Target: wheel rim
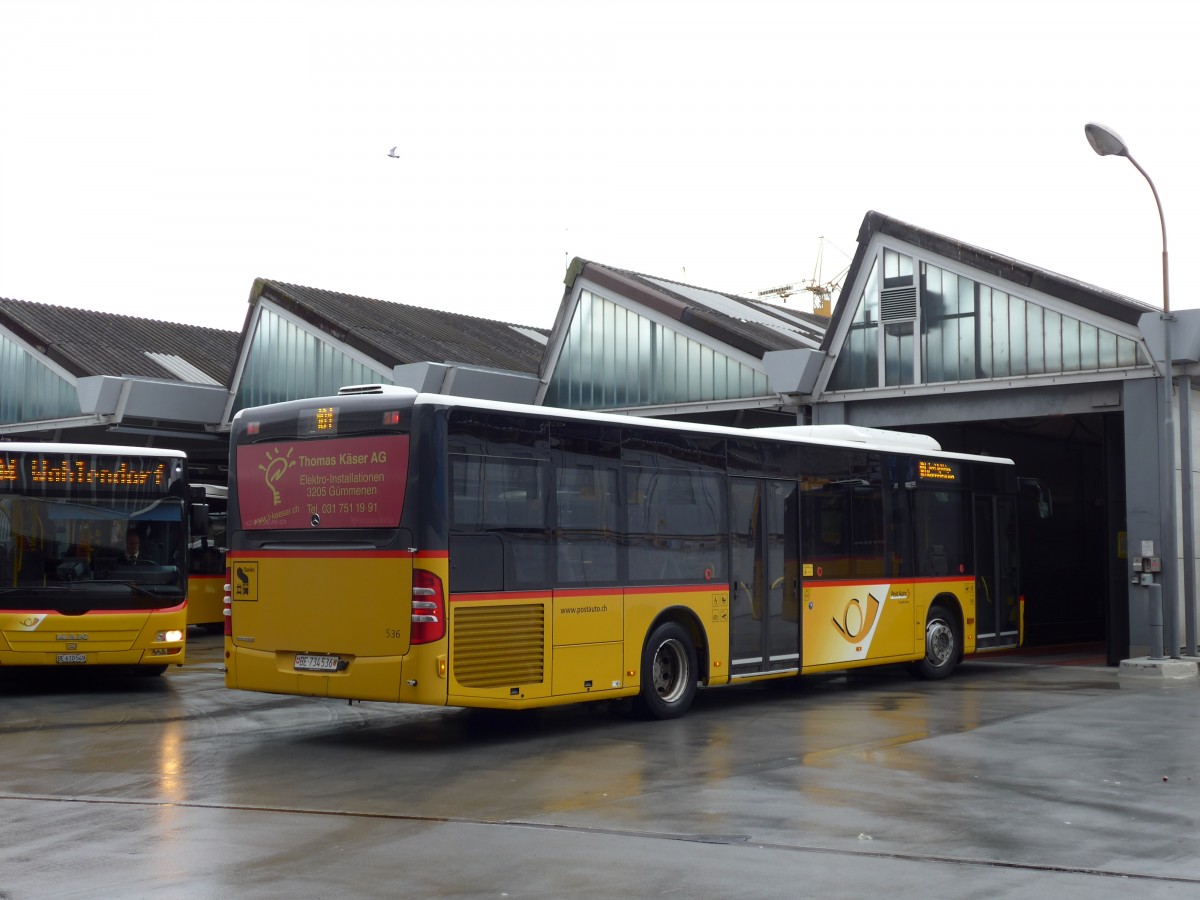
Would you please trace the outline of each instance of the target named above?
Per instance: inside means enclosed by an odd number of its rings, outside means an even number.
[[[655,692],[665,703],[674,703],[682,697],[686,688],[687,656],[683,646],[677,639],[669,639],[658,646],[654,656],[651,676]]]
[[[954,634],[949,624],[943,619],[934,619],[927,622],[926,637],[927,659],[932,665],[940,667],[948,663],[952,658],[955,648]]]

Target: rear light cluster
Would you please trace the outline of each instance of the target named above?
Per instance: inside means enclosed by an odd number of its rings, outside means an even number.
[[[445,634],[445,605],[443,588],[441,579],[427,571],[414,569],[412,583],[412,622],[410,640],[411,644],[425,644],[440,640]]]
[[[223,616],[223,634],[226,636],[232,636],[232,613],[231,600],[232,580],[231,569],[227,567],[225,573],[225,582],[223,586],[224,593],[222,614]]]

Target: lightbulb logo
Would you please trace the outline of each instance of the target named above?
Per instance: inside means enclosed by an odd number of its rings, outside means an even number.
[[[281,497],[276,485],[289,469],[293,468],[296,463],[291,457],[293,448],[289,448],[286,455],[276,455],[277,451],[268,450],[266,454],[267,462],[259,465],[259,469],[264,472],[264,480],[273,497],[273,505],[278,506],[281,502]]]

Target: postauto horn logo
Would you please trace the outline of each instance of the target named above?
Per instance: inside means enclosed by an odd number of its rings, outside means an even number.
[[[856,598],[852,598],[848,601],[840,619],[833,617],[833,623],[838,631],[847,642],[855,644],[871,633],[879,614],[881,605],[878,599],[872,594],[868,592],[865,608],[863,602]]]

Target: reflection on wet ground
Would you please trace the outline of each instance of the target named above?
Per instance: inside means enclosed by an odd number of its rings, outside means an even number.
[[[666,723],[635,720],[605,703],[513,713],[369,704],[232,692],[223,687],[221,635],[189,634],[188,665],[155,679],[3,678],[0,689],[5,766],[0,769],[0,896],[41,896],[58,854],[29,835],[61,832],[89,844],[71,878],[78,895],[187,891],[189,895],[497,896],[503,886],[512,896],[795,896],[799,876],[813,896],[932,896],[938,884],[988,897],[1049,892],[1091,898],[1119,887],[1147,896],[1200,886],[1193,836],[1200,778],[1193,747],[1200,736],[1192,690],[1137,695],[1120,689],[1114,669],[993,659],[967,663],[946,682],[915,682],[899,667],[701,692],[687,717]],[[396,860],[422,859],[419,873]]]

